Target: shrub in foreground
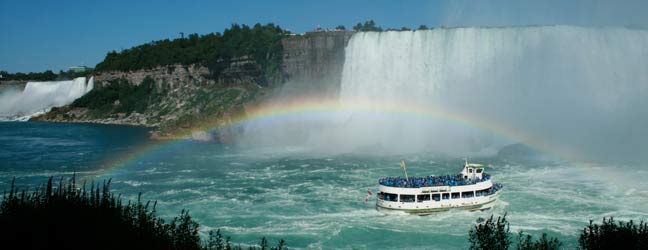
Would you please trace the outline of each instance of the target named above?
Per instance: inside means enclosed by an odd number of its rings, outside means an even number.
[[[494,219],[491,214],[491,217],[483,222],[473,227],[469,232],[470,250],[507,250],[512,243],[509,226],[509,223],[506,219],[506,215]],[[536,240],[530,235],[519,232],[517,244],[516,246],[518,250],[556,250],[561,248],[562,243],[555,238],[548,238],[546,234],[543,234],[540,239]]]
[[[584,228],[579,238],[579,245],[578,249],[587,250],[620,249],[648,249],[648,224],[642,221],[637,224],[631,220],[628,222],[616,222],[611,218],[604,218],[601,225],[591,222],[588,226]],[[475,226],[470,230],[469,234],[470,250],[485,249],[498,249],[502,250],[509,249],[511,242],[509,224],[505,216],[499,217],[495,220],[492,216],[487,220]],[[535,241],[531,235],[519,232],[516,247],[519,250],[546,250],[561,249],[563,244],[555,238],[549,238],[544,232],[541,237]]]
[[[109,191],[110,180],[100,185],[91,184],[88,190],[84,184],[78,189],[73,176],[66,184],[62,178],[56,188],[51,177],[46,184],[31,191],[27,189],[20,190],[15,188],[13,180],[9,192],[5,192],[0,206],[0,246],[15,249],[182,249],[186,250],[197,249],[243,249],[239,246],[232,247],[229,242],[229,236],[223,247],[202,246],[198,232],[199,224],[191,218],[188,211],[183,210],[180,215],[167,223],[155,214],[156,202],[141,202],[141,193],[136,202],[123,204],[121,198]],[[261,249],[268,249],[266,238],[261,241]],[[280,241],[279,245],[272,249],[285,249],[284,242]],[[259,249],[253,246],[248,249]],[[219,230],[216,234],[221,238]]]
[[[614,219],[611,217],[608,219],[604,218],[601,225],[595,224],[591,221],[589,225],[584,228],[579,238],[579,248],[584,250],[607,249],[648,249],[648,223],[641,221],[638,225],[631,220],[628,222],[621,222],[615,223]]]

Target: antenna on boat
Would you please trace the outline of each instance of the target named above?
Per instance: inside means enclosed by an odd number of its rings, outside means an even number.
[[[405,178],[408,179],[408,177],[406,169],[406,165],[404,161],[401,161],[400,165],[402,169],[403,167],[405,174]]]

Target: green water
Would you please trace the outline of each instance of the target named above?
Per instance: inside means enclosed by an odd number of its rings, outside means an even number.
[[[494,209],[484,212],[453,211],[429,216],[383,215],[375,210],[375,200],[364,202],[368,189],[376,193],[379,177],[403,175],[398,163],[402,160],[408,162],[409,175],[450,174],[461,170],[462,159],[428,153],[392,156],[366,155],[321,155],[302,148],[277,148],[243,149],[219,144],[184,141],[150,147],[145,129],[119,126],[31,123],[0,123],[0,188],[6,189],[14,176],[18,185],[33,185],[41,183],[49,176],[70,176],[75,172],[84,180],[113,178],[113,190],[132,200],[141,192],[144,198],[158,201],[158,213],[166,218],[174,217],[185,207],[202,226],[203,233],[220,227],[235,243],[254,244],[264,235],[273,243],[282,238],[294,249],[464,249],[468,247],[467,234],[477,218],[507,213],[513,231],[523,230],[535,234],[545,232],[562,240],[568,249],[574,249],[580,231],[590,219],[599,220],[606,215],[621,219],[648,219],[648,185],[643,181],[648,175],[640,166],[578,166],[557,161],[543,161],[490,157],[472,158],[473,162],[484,163],[495,180],[506,185]],[[119,168],[112,164],[124,159],[128,160]]]

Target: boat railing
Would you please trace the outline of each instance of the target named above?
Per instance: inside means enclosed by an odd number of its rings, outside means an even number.
[[[379,179],[379,184],[385,186],[391,187],[410,188],[435,187],[440,186],[457,186],[470,185],[489,180],[490,179],[490,175],[486,173],[483,173],[482,178],[466,179],[465,180],[461,174],[454,175],[436,176],[412,177],[407,178],[397,177],[387,177]]]

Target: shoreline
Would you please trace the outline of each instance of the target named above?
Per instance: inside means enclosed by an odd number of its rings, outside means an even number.
[[[204,141],[204,139],[199,138],[194,138],[193,134],[188,136],[186,135],[179,135],[164,133],[158,130],[160,127],[151,125],[135,123],[123,122],[110,121],[96,120],[81,120],[69,121],[47,120],[43,120],[31,119],[27,121],[1,121],[4,122],[11,122],[20,123],[24,122],[41,123],[73,124],[81,124],[85,125],[89,124],[94,125],[111,126],[135,127],[140,128],[147,129],[149,139],[156,141],[161,141],[184,140],[191,139]]]

